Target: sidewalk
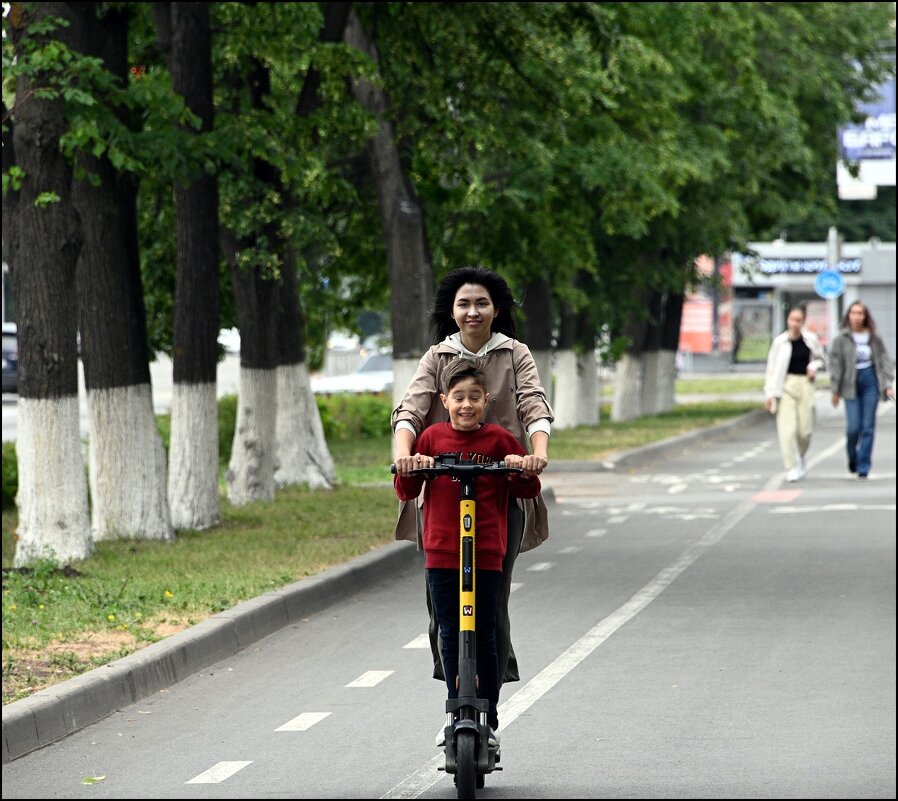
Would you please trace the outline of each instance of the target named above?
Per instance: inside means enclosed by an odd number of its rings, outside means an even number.
[[[64,737],[184,679],[284,627],[380,582],[385,575],[413,567],[422,557],[411,543],[395,542],[357,558],[220,612],[192,627],[134,653],[3,707],[2,718],[2,760],[4,764]],[[766,418],[766,411],[760,409],[724,423],[619,454],[603,462],[553,461],[550,469],[541,477],[547,502],[553,502],[558,487],[569,491],[588,480],[588,473],[631,469],[649,464],[700,443],[726,438],[733,429],[754,425]]]

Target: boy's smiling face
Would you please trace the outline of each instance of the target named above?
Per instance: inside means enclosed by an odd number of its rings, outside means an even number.
[[[463,431],[469,431],[477,429],[481,422],[489,396],[481,385],[472,377],[464,377],[452,386],[448,393],[440,396],[444,406],[448,410],[452,427],[456,430]]]

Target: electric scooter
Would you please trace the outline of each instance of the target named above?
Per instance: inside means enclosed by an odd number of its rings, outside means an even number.
[[[445,754],[446,758],[445,771],[454,775],[459,799],[476,799],[476,790],[484,786],[486,774],[499,770],[500,748],[489,744],[489,727],[487,723],[488,700],[477,698],[476,651],[476,564],[476,506],[475,493],[477,476],[524,472],[520,468],[508,467],[502,462],[483,464],[458,460],[457,454],[443,454],[435,458],[435,466],[416,469],[410,472],[432,479],[441,476],[449,476],[460,481],[459,600],[458,698],[446,700]],[[392,464],[391,472],[396,473],[396,467]]]

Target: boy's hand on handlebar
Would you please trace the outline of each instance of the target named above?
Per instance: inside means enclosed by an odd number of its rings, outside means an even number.
[[[434,457],[418,453],[414,455],[397,457],[395,461],[397,475],[406,476],[410,475],[412,471],[416,469],[434,466]]]

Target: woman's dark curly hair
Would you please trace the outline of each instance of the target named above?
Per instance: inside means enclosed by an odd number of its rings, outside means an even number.
[[[456,269],[445,276],[436,289],[433,310],[430,317],[430,322],[434,345],[440,343],[448,336],[457,332],[458,328],[453,315],[454,300],[459,289],[466,284],[477,284],[486,287],[496,311],[496,316],[491,325],[492,334],[498,332],[516,339],[516,325],[514,317],[515,302],[509,286],[501,276],[481,266],[465,266]]]

